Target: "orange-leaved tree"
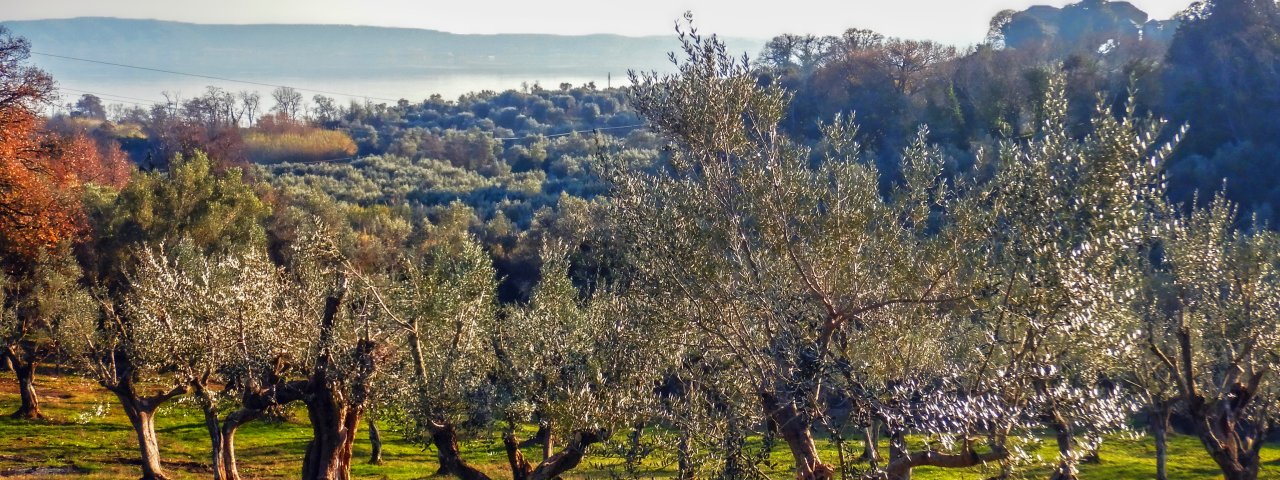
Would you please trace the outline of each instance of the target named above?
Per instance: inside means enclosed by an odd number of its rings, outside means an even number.
[[[75,263],[66,260],[71,247],[86,232],[81,198],[87,186],[95,184],[118,189],[127,181],[130,167],[117,147],[102,148],[84,135],[59,136],[46,130],[38,109],[54,98],[53,80],[47,73],[26,64],[30,48],[29,43],[0,26],[0,271],[3,275],[0,317],[0,359],[18,374],[22,402],[15,416],[33,418],[41,416],[33,382],[35,367],[50,351],[48,330],[67,289],[75,288]]]

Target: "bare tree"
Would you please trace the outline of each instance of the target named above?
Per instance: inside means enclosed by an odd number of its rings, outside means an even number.
[[[913,94],[921,87],[926,76],[933,74],[933,69],[956,57],[956,51],[954,47],[930,41],[921,41],[892,38],[884,43],[880,58],[882,64],[892,79],[897,90],[903,94]]]
[[[786,70],[795,69],[804,74],[811,73],[820,67],[827,61],[839,42],[837,37],[808,35],[783,34],[773,38],[766,45],[759,59],[765,64],[779,70]]]
[[[240,91],[236,96],[240,104],[240,110],[246,119],[249,126],[253,126],[257,118],[258,111],[260,107],[261,96],[258,92]]]
[[[272,110],[276,112],[284,115],[291,120],[298,120],[303,106],[304,99],[302,94],[291,87],[281,86],[272,91],[272,98],[276,102]]]
[[[318,94],[313,97],[313,102],[315,105],[315,121],[322,125],[326,125],[332,122],[337,121],[340,114],[340,109],[333,98],[323,95]]]

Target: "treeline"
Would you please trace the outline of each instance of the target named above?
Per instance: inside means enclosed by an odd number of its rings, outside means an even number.
[[[1005,11],[993,18],[987,42],[964,50],[929,42],[885,37],[872,31],[852,29],[840,36],[783,35],[772,40],[762,51],[755,71],[765,80],[777,82],[795,93],[783,123],[788,131],[812,145],[822,140],[818,124],[855,113],[863,130],[863,142],[876,152],[884,169],[896,169],[901,148],[913,142],[918,125],[928,124],[931,140],[970,162],[977,147],[990,149],[996,142],[1023,139],[1041,126],[1049,73],[1060,67],[1065,75],[1072,133],[1079,137],[1089,131],[1089,119],[1099,98],[1118,114],[1131,96],[1138,114],[1150,114],[1192,127],[1167,167],[1173,197],[1182,203],[1196,197],[1206,203],[1226,180],[1226,197],[1273,223],[1280,220],[1277,169],[1276,86],[1280,78],[1280,12],[1272,0],[1216,0],[1196,3],[1172,21],[1154,21],[1128,3],[1089,0],[1059,8],[1038,6],[1019,12]]]

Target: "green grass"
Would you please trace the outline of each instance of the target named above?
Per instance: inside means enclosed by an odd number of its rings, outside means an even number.
[[[39,376],[37,387],[42,396],[46,420],[34,422],[0,416],[0,478],[71,478],[104,479],[135,478],[138,474],[136,440],[115,398],[90,381],[74,376],[51,377]],[[296,478],[300,469],[302,452],[311,434],[304,411],[298,409],[288,423],[253,422],[241,428],[236,440],[240,471],[245,478]],[[174,478],[207,478],[209,442],[199,410],[189,403],[180,402],[162,408],[156,423],[165,467]],[[353,477],[373,479],[418,479],[430,477],[436,470],[434,452],[409,443],[384,427],[384,464],[366,464],[370,446],[362,430],[354,452]],[[1154,448],[1150,438],[1131,439],[1117,438],[1107,442],[1101,452],[1102,463],[1081,466],[1083,479],[1152,478],[1155,469]],[[1222,478],[1196,438],[1176,435],[1171,442],[1170,477],[1178,479],[1209,479]],[[496,431],[462,445],[466,459],[495,478],[508,478],[506,458]],[[609,478],[610,467],[616,467],[620,460],[596,451],[569,478]],[[991,474],[977,469],[959,471],[921,468],[912,477],[927,480],[987,478]],[[15,411],[18,401],[12,373],[0,374],[0,413]],[[789,479],[791,458],[781,445],[770,456],[772,465],[767,471],[774,478]],[[1260,478],[1280,478],[1280,445],[1269,445],[1263,452],[1264,467]],[[644,466],[643,478],[672,476],[671,465],[659,465],[655,459]],[[837,451],[824,441],[823,459],[834,463]],[[1041,456],[1054,459],[1053,445],[1042,445]],[[538,453],[532,450],[525,452],[530,459],[539,458]],[[1032,476],[1047,478],[1047,467]]]

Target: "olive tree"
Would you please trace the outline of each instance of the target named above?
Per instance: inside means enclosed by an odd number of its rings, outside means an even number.
[[[172,247],[161,245],[141,249],[138,270],[130,276],[130,295],[128,302],[134,335],[151,339],[137,348],[141,361],[166,365],[175,377],[190,388],[203,412],[211,443],[211,463],[216,479],[238,479],[234,450],[234,435],[239,425],[262,413],[264,403],[280,403],[279,397],[268,402],[258,401],[263,377],[274,371],[277,360],[286,356],[292,325],[279,321],[282,289],[278,269],[260,251],[206,256],[187,241]],[[220,419],[220,412],[231,409]]]
[[[159,442],[155,429],[155,415],[160,406],[188,392],[189,386],[181,377],[167,375],[173,364],[166,358],[160,358],[160,362],[152,362],[156,357],[147,350],[153,345],[150,339],[139,336],[135,326],[125,307],[99,289],[92,293],[97,310],[95,315],[80,315],[62,324],[56,333],[61,348],[76,366],[117,397],[137,437],[143,479],[160,479],[169,478],[161,466]]]
[[[1128,337],[1135,352],[1145,354],[1163,380],[1172,384],[1172,397],[1154,397],[1156,402],[1171,403],[1192,422],[1193,430],[1226,479],[1258,479],[1261,449],[1276,422],[1275,411],[1280,392],[1273,378],[1280,344],[1280,236],[1256,223],[1248,232],[1238,229],[1237,207],[1219,195],[1207,208],[1196,208],[1185,214],[1172,213],[1157,222],[1152,234],[1159,248],[1150,250],[1145,272],[1147,287],[1130,294],[1133,298],[1151,302],[1134,309],[1139,334]]]
[[[666,318],[684,326],[676,342],[701,349],[709,363],[731,367],[740,394],[729,397],[750,401],[730,408],[761,413],[793,453],[797,479],[832,479],[835,470],[819,457],[812,430],[823,413],[830,392],[828,375],[841,361],[832,349],[845,336],[861,334],[875,314],[897,306],[943,304],[969,295],[956,279],[962,232],[932,218],[937,203],[948,197],[936,175],[920,175],[907,194],[888,198],[880,194],[881,174],[872,163],[861,160],[851,127],[843,122],[828,128],[826,156],[812,163],[810,152],[778,130],[789,95],[774,85],[758,85],[746,60],[731,58],[718,40],[680,31],[684,57],[672,75],[633,75],[635,108],[671,142],[669,161],[657,172],[631,171],[616,182],[616,213],[641,292],[659,299]]]
[[[138,174],[120,194],[100,190],[86,201],[94,233],[94,243],[78,251],[85,275],[98,306],[98,314],[91,317],[79,317],[55,333],[59,344],[83,371],[118,398],[138,437],[143,479],[167,478],[160,463],[159,443],[154,426],[157,407],[191,390],[188,379],[174,373],[181,359],[155,354],[157,338],[134,316],[137,311],[128,304],[138,271],[140,255],[145,244],[176,244],[185,240],[197,251],[208,254],[243,251],[265,241],[261,221],[267,211],[251,185],[237,168],[218,171],[207,156],[199,154],[171,162],[168,171]]]
[[[83,314],[72,301],[84,293],[78,284],[80,270],[70,255],[44,253],[38,261],[30,262],[27,272],[16,275],[0,272],[0,361],[15,373],[20,401],[18,409],[11,414],[13,418],[36,419],[43,418],[40,408],[40,399],[34,384],[36,370],[41,362],[56,351],[56,339],[54,331],[65,316]]]
[[[1178,380],[1151,350],[1147,332],[1163,331],[1167,327],[1164,320],[1173,309],[1170,302],[1168,273],[1157,269],[1160,248],[1156,233],[1161,223],[1167,221],[1169,211],[1165,206],[1150,213],[1149,224],[1146,229],[1149,239],[1135,245],[1129,253],[1128,265],[1117,273],[1118,282],[1110,296],[1116,307],[1127,314],[1124,318],[1127,334],[1116,338],[1116,347],[1104,351],[1108,360],[1125,366],[1116,377],[1139,407],[1155,444],[1156,479],[1168,480],[1168,443],[1172,417],[1182,405],[1178,389]]]
[[[583,292],[570,279],[567,249],[564,245],[543,245],[541,279],[527,303],[510,308],[494,330],[502,412],[508,424],[503,438],[514,480],[551,480],[581,465],[589,447],[609,440],[617,429],[633,427],[650,408],[653,388],[659,378],[657,373],[665,354],[661,342],[655,341],[652,319],[629,308],[626,294],[598,284],[593,291]],[[535,411],[548,426],[544,458],[538,463],[529,462],[520,450],[514,427],[518,422],[527,421]],[[565,444],[557,450],[553,447],[558,439]]]
[[[372,401],[375,381],[386,355],[385,334],[374,314],[374,301],[360,289],[350,287],[350,278],[356,274],[334,240],[342,234],[318,220],[303,227],[286,249],[281,311],[277,321],[282,323],[288,334],[281,338],[285,355],[275,360],[281,364],[265,377],[273,381],[269,390],[279,404],[300,400],[306,407],[312,431],[303,459],[301,478],[335,480],[350,478],[352,450],[360,422]]]
[[[1084,138],[1076,139],[1068,127],[1062,77],[1052,74],[1043,111],[1047,119],[1039,134],[1025,144],[1004,146],[990,162],[994,172],[986,185],[991,221],[983,268],[988,294],[979,299],[968,323],[972,360],[964,370],[971,389],[995,393],[1019,415],[1033,415],[1037,422],[1054,431],[1059,455],[1053,478],[1075,478],[1076,463],[1095,449],[1103,433],[1125,427],[1131,405],[1110,383],[1123,372],[1109,355],[1129,333],[1122,315],[1107,298],[1124,284],[1120,273],[1128,249],[1142,240],[1145,217],[1162,197],[1160,169],[1171,148],[1156,142],[1164,123],[1135,118],[1131,109],[1119,118],[1100,106]],[[1014,435],[1014,430],[992,432],[997,437]]]
[[[443,221],[429,229],[427,243],[419,252],[411,252],[381,281],[366,277],[370,293],[378,303],[398,359],[389,366],[382,382],[387,403],[398,412],[407,436],[436,447],[441,473],[466,479],[485,478],[483,473],[464,462],[458,444],[459,428],[484,423],[488,374],[494,366],[491,338],[495,301],[496,275],[489,256],[463,226]]]

